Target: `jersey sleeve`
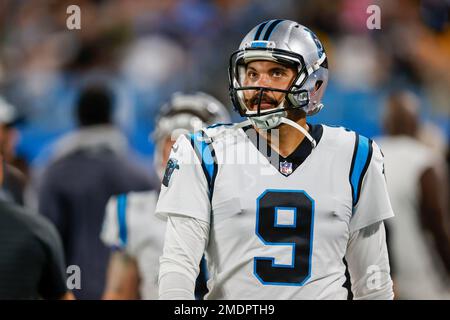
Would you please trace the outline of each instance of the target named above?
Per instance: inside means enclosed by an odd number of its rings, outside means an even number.
[[[353,207],[352,217],[350,221],[350,233],[375,223],[394,216],[389,197],[384,172],[383,154],[377,144],[371,140],[357,134],[350,176],[350,181],[352,189]]]
[[[203,221],[184,216],[169,216],[167,224],[163,254],[160,258],[159,285],[159,289],[160,299],[183,299],[193,300],[196,279],[199,274],[199,265],[208,241],[209,233],[209,224]]]
[[[156,209],[156,214],[160,217],[166,217],[169,215],[180,215],[195,218],[209,223],[211,206],[210,199],[210,189],[208,179],[208,167],[211,163],[208,158],[208,149],[203,149],[197,145],[201,142],[197,135],[186,136],[182,135],[177,140],[172,149],[166,168]]]
[[[350,236],[350,240],[347,248],[346,257],[352,285],[352,290],[355,300],[363,299],[368,300],[378,299],[385,300],[392,300],[394,296],[393,289],[393,284],[390,275],[390,270],[388,252],[386,242],[385,228],[383,222],[379,222],[353,232]]]
[[[127,196],[128,195],[124,194],[116,196],[112,196],[107,203],[105,215],[101,232],[100,237],[104,244],[112,249],[117,250],[128,251],[128,239],[127,214],[126,210],[127,204]]]

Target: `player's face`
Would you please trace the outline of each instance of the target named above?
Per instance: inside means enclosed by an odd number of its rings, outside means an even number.
[[[297,73],[295,69],[270,61],[254,61],[246,65],[245,74],[242,83],[243,86],[251,86],[280,89],[285,90],[289,88],[295,78]],[[285,96],[285,92],[269,91],[263,91],[260,108],[263,110],[271,109],[277,107]],[[247,108],[252,111],[257,110],[260,92],[259,90],[244,90],[244,97]]]

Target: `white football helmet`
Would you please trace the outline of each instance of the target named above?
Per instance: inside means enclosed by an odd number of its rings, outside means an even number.
[[[279,19],[263,22],[252,29],[244,38],[240,45],[238,50],[231,55],[229,66],[229,92],[234,106],[241,116],[247,117],[253,124],[262,129],[270,129],[279,126],[287,116],[286,110],[297,109],[303,110],[308,115],[313,115],[320,111],[323,107],[321,100],[328,82],[328,69],[327,58],[323,46],[315,34],[305,26],[293,21]],[[266,60],[293,67],[297,70],[297,75],[290,87],[284,90],[275,88],[263,87],[245,87],[243,83],[246,67],[249,62],[258,60]],[[260,109],[262,93],[271,91],[285,93],[284,97],[276,107],[264,110]],[[244,90],[259,91],[259,100],[257,110],[250,110],[246,104],[244,97]]]
[[[164,139],[169,136],[174,142],[179,135],[193,132],[199,130],[204,127],[219,123],[228,123],[231,121],[229,113],[226,107],[220,102],[212,96],[202,92],[197,92],[190,94],[180,92],[176,92],[171,97],[168,102],[161,107],[159,114],[156,119],[156,125],[151,137],[156,145],[154,156],[154,162],[157,168],[162,167],[162,148]]]

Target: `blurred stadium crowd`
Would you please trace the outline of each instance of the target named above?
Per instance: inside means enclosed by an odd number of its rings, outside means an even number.
[[[344,126],[372,138],[383,135],[383,107],[389,94],[406,89],[418,97],[419,139],[433,149],[443,159],[449,160],[448,142],[450,138],[450,2],[446,0],[289,0],[269,1],[247,0],[141,0],[130,1],[110,0],[33,0],[2,0],[0,5],[0,120],[3,129],[0,138],[3,160],[23,173],[9,199],[35,209],[40,208],[38,192],[41,187],[42,173],[55,155],[55,141],[77,128],[76,108],[81,90],[87,86],[101,84],[110,89],[113,108],[112,120],[124,135],[128,145],[126,157],[148,174],[148,182],[157,188],[158,180],[152,166],[154,146],[148,137],[155,125],[154,121],[161,105],[176,91],[202,91],[212,94],[232,110],[228,94],[228,79],[227,72],[229,55],[236,49],[244,33],[261,21],[278,18],[295,20],[311,28],[324,43],[330,62],[330,78],[324,101],[326,108],[310,121]],[[67,30],[67,7],[73,3],[81,7],[81,30]],[[381,7],[381,30],[369,30],[366,25],[368,14],[365,9],[373,3]],[[439,177],[448,180],[448,171],[443,167]],[[146,182],[140,185],[136,189],[146,189]]]

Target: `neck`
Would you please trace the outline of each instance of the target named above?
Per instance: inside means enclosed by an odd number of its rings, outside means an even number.
[[[302,142],[305,137],[299,130],[289,125],[285,124],[281,124],[280,126],[275,129],[271,129],[268,135],[269,130],[256,129],[268,142],[271,147],[280,155],[285,158],[295,151]],[[296,121],[295,122],[297,123],[308,131],[309,131],[308,125],[306,123],[306,119],[307,118],[303,117]]]

